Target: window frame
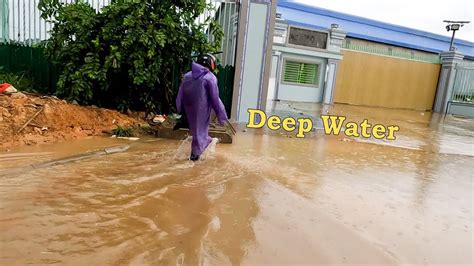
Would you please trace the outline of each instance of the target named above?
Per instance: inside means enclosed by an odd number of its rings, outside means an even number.
[[[315,61],[305,60],[294,58],[288,58],[284,57],[283,60],[281,75],[281,81],[280,79],[281,84],[294,86],[307,87],[316,88],[320,88],[321,80],[321,76],[322,62]],[[286,67],[286,65],[288,61],[297,63],[302,64],[300,63],[307,64],[312,64],[317,66],[316,83],[316,84],[297,83],[285,81]]]

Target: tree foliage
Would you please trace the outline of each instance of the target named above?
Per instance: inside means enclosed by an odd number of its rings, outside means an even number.
[[[168,113],[173,105],[173,80],[188,67],[192,53],[217,52],[223,36],[222,29],[209,17],[204,24],[198,24],[196,20],[209,6],[202,0],[114,0],[97,13],[86,1],[79,0],[72,4],[65,4],[57,0],[40,0],[39,5],[43,18],[50,20],[54,25],[50,38],[44,43],[47,56],[59,67],[60,75],[57,87],[57,94],[68,99],[77,101],[82,104],[93,104],[111,108],[154,111]],[[209,42],[204,32],[210,27],[215,40],[214,44]]]

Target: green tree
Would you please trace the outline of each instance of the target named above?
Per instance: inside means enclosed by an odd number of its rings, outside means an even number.
[[[222,29],[210,18],[200,25],[195,21],[208,7],[204,0],[113,0],[111,4],[101,9],[98,13],[85,1],[79,0],[71,4],[65,4],[57,0],[40,0],[39,5],[43,18],[51,21],[54,25],[50,38],[44,44],[47,56],[58,66],[60,73],[57,89],[57,94],[70,100],[75,100],[82,104],[92,104],[122,110],[142,110],[169,113],[174,105],[173,77],[182,73],[188,68],[193,53],[210,52],[217,52],[223,36]],[[215,42],[210,43],[204,32],[211,27]]]

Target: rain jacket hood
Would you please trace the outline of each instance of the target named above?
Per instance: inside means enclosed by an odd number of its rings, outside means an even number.
[[[210,71],[208,68],[207,68],[199,64],[193,62],[192,65],[192,73],[193,79],[197,79],[204,75],[211,72]]]

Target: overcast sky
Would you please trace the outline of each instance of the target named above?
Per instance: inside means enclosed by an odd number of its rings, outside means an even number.
[[[448,36],[451,36],[452,32],[447,32],[445,28],[446,24],[441,21],[445,20],[464,20],[473,21],[474,5],[474,1],[470,0],[447,0],[443,1],[435,0],[396,0],[392,1],[374,0],[294,0],[297,2],[332,10],[364,17],[408,27]],[[474,42],[474,29],[473,22],[456,31],[456,38],[467,40]]]

